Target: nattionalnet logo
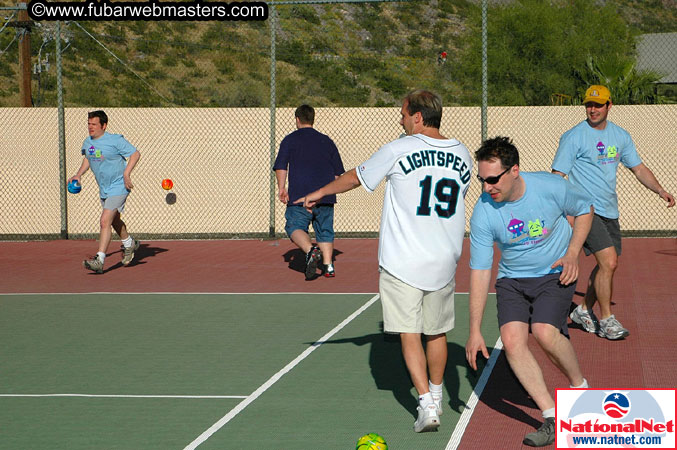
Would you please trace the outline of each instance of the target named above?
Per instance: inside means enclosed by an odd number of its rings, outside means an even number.
[[[605,412],[610,418],[615,419],[620,419],[626,416],[630,411],[630,403],[628,397],[622,393],[618,392],[613,392],[606,397],[603,404],[603,408]]]
[[[675,448],[675,389],[642,390],[636,389],[557,389],[556,394],[557,433],[556,442],[557,448],[640,448],[644,449],[655,448]]]

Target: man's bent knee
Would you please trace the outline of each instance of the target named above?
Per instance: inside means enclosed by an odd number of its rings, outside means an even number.
[[[542,348],[549,348],[558,340],[561,335],[560,331],[550,324],[544,323],[533,323],[531,330],[534,337]]]
[[[596,253],[595,256],[597,260],[598,265],[601,270],[608,272],[613,272],[616,270],[618,263],[618,256],[614,248],[611,247]]]
[[[504,348],[504,349],[508,354],[521,351],[526,347],[528,336],[528,325],[521,322],[510,322],[501,327],[500,333]]]

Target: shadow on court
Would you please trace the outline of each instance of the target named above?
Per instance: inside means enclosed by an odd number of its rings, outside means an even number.
[[[291,270],[302,273],[305,273],[306,262],[305,260],[306,254],[300,249],[296,248],[286,252],[283,256],[284,261],[288,263],[288,266]],[[332,261],[336,261],[338,255],[341,255],[343,252],[334,248],[332,257]],[[319,275],[315,277],[316,279]]]
[[[350,338],[338,339],[326,341],[325,344],[352,344],[360,346],[370,345],[369,363],[372,375],[379,390],[391,391],[395,399],[416,419],[418,400],[412,391],[413,385],[408,373],[401,351],[400,339],[398,335],[381,333],[376,333],[368,335]],[[457,371],[454,366],[464,365],[464,370],[470,371],[465,364],[465,349],[456,343],[448,342],[448,364],[445,374],[444,383],[446,392],[445,397],[453,410],[459,412],[466,405],[458,396],[460,382]]]
[[[532,400],[522,386],[510,368],[504,352],[501,352],[497,360],[486,387],[481,396],[481,401],[490,408],[503,415],[510,418],[524,423],[537,429],[542,423],[514,405],[525,406],[532,409],[538,409],[537,405]],[[491,389],[492,386],[499,389]],[[488,349],[491,354],[492,350]]]
[[[146,259],[151,258],[157,255],[168,251],[168,249],[159,247],[155,247],[151,244],[142,242],[137,250],[132,261],[127,267],[131,267],[145,264],[147,263]],[[114,265],[104,269],[104,273],[119,269],[124,267],[119,259]],[[123,250],[121,247],[120,249],[111,253],[107,254],[106,260],[110,262],[109,257],[119,254],[119,258],[122,259]],[[89,275],[99,275],[90,271]]]

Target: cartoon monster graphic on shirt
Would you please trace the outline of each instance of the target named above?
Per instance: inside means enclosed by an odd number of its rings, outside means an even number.
[[[91,159],[101,160],[103,159],[102,152],[100,149],[96,149],[94,146],[90,146],[87,150],[88,153],[90,157],[94,157]]]
[[[617,147],[614,145],[606,146],[603,142],[599,141],[596,146],[597,151],[599,152],[598,158],[598,163],[602,165],[611,164],[616,162],[619,157]]]
[[[599,157],[603,157],[605,152],[606,147],[603,142],[601,142],[601,141],[597,143],[596,147],[599,153]]]
[[[519,237],[522,233],[524,228],[524,222],[518,219],[513,218],[509,223],[507,229],[514,235],[511,237],[515,238]]]
[[[543,228],[541,224],[539,219],[536,219],[536,221],[531,221],[531,219],[528,223],[529,235],[531,237],[538,237],[543,235]]]
[[[545,221],[539,218],[527,221],[527,226],[525,229],[525,221],[513,217],[506,229],[512,233],[511,243],[518,243],[526,245],[532,245],[542,241],[549,231],[545,226]]]

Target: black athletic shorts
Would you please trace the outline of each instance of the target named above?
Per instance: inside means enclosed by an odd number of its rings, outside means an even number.
[[[499,327],[507,323],[515,321],[527,323],[548,323],[559,329],[564,335],[568,336],[567,318],[572,299],[575,291],[576,283],[565,286],[559,283],[560,272],[532,278],[502,278],[498,279],[495,286],[496,290]]]

